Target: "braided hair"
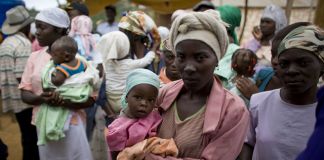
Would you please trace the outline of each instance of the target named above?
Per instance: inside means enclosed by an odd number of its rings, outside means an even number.
[[[253,75],[254,73],[254,68],[257,62],[257,57],[254,52],[249,49],[245,49],[241,48],[242,49],[238,49],[233,53],[232,60],[232,69],[236,71],[238,75],[244,75],[249,77]]]

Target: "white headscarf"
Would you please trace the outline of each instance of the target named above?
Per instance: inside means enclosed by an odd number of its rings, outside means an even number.
[[[96,49],[98,52],[102,54],[102,57],[104,61],[108,61],[120,59],[125,57],[129,54],[130,44],[128,38],[123,32],[119,31],[113,31],[103,35],[97,44]]]
[[[41,21],[49,24],[59,28],[68,28],[70,24],[70,20],[68,14],[63,9],[57,8],[48,8],[50,9],[43,10],[38,13],[35,18],[35,20]]]
[[[208,10],[203,12],[193,12],[187,13],[183,16],[176,18],[172,25],[170,33],[170,38],[171,46],[174,50],[177,44],[184,40],[198,40],[203,42],[209,46],[214,52],[219,61],[224,55],[226,51],[229,42],[226,29],[227,24],[220,19],[220,15],[218,11],[212,10]]]
[[[267,6],[266,7],[263,12],[263,14],[261,18],[269,18],[273,20],[276,24],[276,28],[275,33],[282,29],[286,26],[287,26],[287,19],[284,10],[280,7],[272,4]]]

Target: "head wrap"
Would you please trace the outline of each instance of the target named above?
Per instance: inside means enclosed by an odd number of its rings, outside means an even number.
[[[159,26],[158,29],[159,34],[161,38],[161,42],[162,41],[166,40],[169,36],[169,32],[170,32],[168,28],[163,26]]]
[[[120,59],[125,57],[129,54],[130,44],[128,38],[123,32],[119,31],[114,31],[103,35],[97,44],[96,49],[96,50],[102,54],[102,57],[104,61],[107,61]]]
[[[263,14],[261,18],[268,18],[272,19],[275,23],[276,27],[275,32],[276,33],[280,30],[287,26],[287,20],[286,15],[283,9],[280,7],[272,4],[267,6],[266,7],[263,12]]]
[[[179,16],[186,15],[184,14],[188,13],[188,11],[180,9],[175,11],[174,11],[171,17],[171,22],[172,22]]]
[[[146,35],[151,34],[153,38],[156,42],[160,42],[160,37],[155,23],[152,18],[148,16],[148,15],[141,11],[129,11],[126,16],[123,16],[120,21],[118,27],[129,31],[135,34],[143,36],[148,36]]]
[[[160,81],[157,75],[151,71],[146,69],[136,69],[129,73],[128,77],[127,75],[126,83],[126,87],[124,92],[121,98],[122,106],[122,108],[126,108],[127,106],[126,97],[133,87],[140,84],[147,84],[151,85],[156,88],[159,89],[160,85]]]
[[[237,36],[235,30],[235,28],[240,26],[241,20],[241,12],[239,8],[231,5],[222,5],[224,6],[220,6],[216,9],[220,12],[221,18],[223,21],[229,24],[228,30],[230,31],[230,35],[233,37],[234,41],[235,44],[239,44]]]
[[[222,58],[226,51],[228,44],[228,40],[226,28],[227,24],[220,19],[219,12],[214,10],[208,10],[204,12],[192,12],[180,17],[176,18],[172,25],[170,33],[170,41],[171,47],[175,50],[176,45],[180,42],[184,40],[198,40],[203,42],[209,46],[214,52],[218,60]]]
[[[81,15],[82,16],[77,16],[72,19],[71,25],[71,29],[69,33],[69,36],[74,37],[76,36],[80,36],[82,43],[83,46],[85,50],[85,54],[88,55],[90,55],[92,49],[96,48],[95,47],[96,42],[91,33],[92,29],[92,22],[91,18],[87,16]]]
[[[56,27],[61,28],[68,28],[70,24],[70,22],[68,14],[63,9],[57,8],[48,8],[50,9],[43,10],[38,13],[35,18],[35,20],[41,21],[49,24]]]
[[[73,3],[68,3],[66,7],[64,8],[67,10],[76,10],[78,11],[83,15],[89,16],[89,12],[88,8],[85,4],[78,2],[71,2]]]
[[[323,30],[318,27],[313,25],[308,25],[310,26],[301,26],[295,29],[288,33],[284,39],[283,39],[279,45],[278,52],[278,56],[284,52],[285,50],[293,48],[303,49],[309,51],[319,58],[323,64],[324,62],[324,34]]]

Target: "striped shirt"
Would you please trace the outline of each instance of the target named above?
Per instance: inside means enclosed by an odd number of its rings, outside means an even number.
[[[205,111],[205,105],[201,109],[191,116],[183,120],[180,120],[177,110],[176,102],[174,102],[172,108],[168,110],[162,115],[163,121],[158,132],[158,137],[162,138],[167,139],[173,138],[175,141],[178,148],[179,152],[178,156],[181,157],[200,158],[203,151],[208,144],[209,143],[203,140],[203,127]]]
[[[0,46],[0,83],[1,93],[3,112],[13,111],[13,112],[17,113],[27,108],[32,107],[25,104],[21,101],[20,91],[18,88],[18,84],[17,78],[21,78],[26,63],[28,58],[31,53],[31,43],[27,37],[23,33],[19,32],[15,34],[6,38]]]

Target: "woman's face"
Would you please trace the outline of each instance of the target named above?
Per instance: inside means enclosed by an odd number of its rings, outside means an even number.
[[[217,65],[218,61],[216,55],[210,47],[204,43],[198,40],[185,40],[177,44],[176,49],[176,65],[186,88],[193,91],[198,91],[204,87],[210,82],[213,81],[213,74],[214,70]]]
[[[260,27],[262,34],[266,36],[271,35],[275,33],[276,26],[275,21],[271,20],[273,19],[267,18],[262,18],[260,22]]]
[[[167,51],[163,51],[166,69],[166,72],[169,79],[173,81],[180,79],[180,75],[176,67],[175,60],[175,56],[171,51],[165,50]]]
[[[155,102],[158,95],[158,89],[151,85],[147,84],[140,84],[133,87],[128,94],[126,98],[128,105],[128,110],[132,117],[137,118],[141,118],[145,117],[150,113],[151,113],[155,105]]]
[[[323,70],[324,66],[317,57],[308,51],[301,49],[292,48],[285,51],[278,57],[279,65],[277,69],[277,73],[283,84],[285,89],[297,94],[304,93],[310,89],[310,88],[314,87],[316,88],[320,75],[321,70]]]
[[[40,21],[36,20],[36,37],[41,47],[42,46],[49,46],[56,40],[63,35],[57,33],[55,27],[47,23]]]

